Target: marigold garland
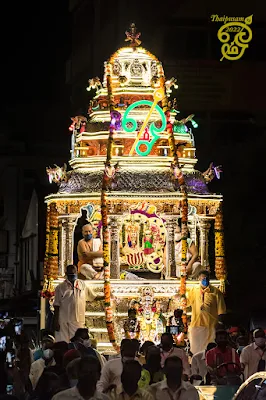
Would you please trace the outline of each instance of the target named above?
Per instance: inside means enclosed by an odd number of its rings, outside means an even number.
[[[46,246],[44,266],[44,283],[42,291],[40,296],[47,298],[51,298],[54,294],[54,287],[53,280],[58,277],[58,246],[59,236],[58,215],[58,211],[54,202],[47,208],[46,233]]]
[[[112,153],[114,126],[111,121],[110,125],[108,141],[107,146],[107,153],[102,183],[101,200],[102,231],[103,233],[103,248],[104,270],[104,300],[106,323],[109,339],[112,344],[114,348],[118,353],[119,347],[117,343],[116,344],[115,329],[113,319],[113,311],[111,305],[111,296],[110,273],[110,255],[108,225],[107,198],[108,183],[110,179],[107,173],[107,168],[110,166]],[[107,85],[110,115],[114,109],[114,104],[112,92],[111,81],[111,68],[110,64],[106,64],[106,71]]]
[[[221,281],[220,282],[220,289],[224,294],[225,292],[225,283],[227,276],[225,260],[224,242],[223,219],[222,209],[220,207],[215,218],[214,231],[215,229],[215,268],[216,278]]]

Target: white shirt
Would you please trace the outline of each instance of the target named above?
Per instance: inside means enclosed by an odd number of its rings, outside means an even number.
[[[85,284],[82,280],[77,279],[74,283],[74,287],[68,280],[66,280],[58,285],[55,290],[55,295],[54,306],[60,306],[59,317],[59,325],[60,321],[65,322],[72,322],[85,323],[86,296],[86,292],[87,292]]]
[[[53,396],[52,400],[74,400],[72,399],[79,400],[84,400],[84,399],[80,394],[76,386],[75,387],[62,391]],[[100,393],[96,391],[93,396],[93,397],[90,398],[90,400],[109,400],[109,398],[107,395]]]
[[[39,379],[41,376],[45,368],[45,360],[42,358],[40,358],[32,363],[31,366],[29,376],[33,389],[35,389]],[[56,364],[54,360],[52,360],[49,364],[49,366],[53,366]]]
[[[205,356],[205,350],[204,350],[193,355],[192,359],[191,364],[192,375],[199,375],[204,379],[207,373],[206,359]]]
[[[182,361],[183,367],[183,373],[189,376],[191,375],[191,371],[187,356],[184,350],[180,348],[174,347],[168,352],[162,351],[161,354],[161,366],[163,369],[166,358],[170,357],[175,356],[179,357]]]
[[[240,358],[240,362],[245,365],[245,368],[244,373],[245,379],[249,378],[250,376],[257,372],[259,362],[261,359],[266,361],[266,347],[264,351],[258,347],[255,343],[252,343],[244,348],[241,353]]]
[[[188,382],[183,381],[182,380],[180,388],[175,392],[173,392],[168,388],[167,381],[165,380],[158,383],[150,385],[148,389],[148,390],[153,396],[154,400],[200,400],[199,395],[196,389]]]
[[[111,385],[116,385],[117,387],[121,385],[121,375],[123,368],[122,359],[120,358],[122,357],[110,360],[103,366],[100,379],[97,384],[97,389],[100,393],[101,392],[105,391]]]

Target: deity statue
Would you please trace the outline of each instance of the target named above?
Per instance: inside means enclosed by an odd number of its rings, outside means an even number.
[[[147,255],[148,255],[154,252],[153,245],[153,236],[151,231],[149,230],[147,230],[144,237],[144,254]]]
[[[133,219],[126,227],[126,231],[127,235],[126,237],[127,243],[127,247],[128,247],[133,250],[137,249],[138,248],[139,236],[139,226]]]
[[[159,335],[163,333],[164,331],[165,320],[161,312],[161,306],[159,301],[154,300],[154,296],[152,288],[148,287],[144,287],[146,288],[142,288],[142,292],[141,296],[140,305],[138,309],[139,321],[140,319],[141,336],[144,341],[151,340],[149,341],[159,342]]]
[[[125,338],[132,339],[139,339],[140,333],[140,324],[137,318],[137,313],[136,308],[129,308],[128,313],[128,318],[125,320],[124,325]]]

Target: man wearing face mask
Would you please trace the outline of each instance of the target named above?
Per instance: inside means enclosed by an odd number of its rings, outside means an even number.
[[[153,384],[147,389],[153,396],[154,400],[172,400],[176,399],[181,400],[199,400],[199,395],[197,391],[191,383],[182,380],[183,370],[182,360],[178,356],[174,356],[166,359],[164,367],[164,372],[167,379],[157,383]]]
[[[45,368],[53,366],[56,364],[54,358],[54,353],[52,349],[48,348],[44,350],[43,349],[43,353],[42,358],[41,358],[35,361],[31,364],[30,375],[29,373],[29,378],[31,382],[33,390],[34,390]]]
[[[55,338],[51,335],[47,334],[49,335],[44,336],[42,340],[41,348],[35,351],[33,355],[34,361],[38,360],[38,359],[42,358],[44,349],[53,348],[53,346],[55,342]]]
[[[74,349],[78,350],[82,357],[85,356],[91,355],[99,359],[102,368],[105,363],[106,363],[106,359],[95,349],[94,350],[91,346],[91,342],[87,328],[79,328],[76,332],[74,337],[71,339],[71,343],[69,345],[69,349]]]
[[[245,379],[246,379],[255,373],[262,371],[266,371],[266,339],[264,330],[260,328],[255,330],[254,330],[253,334],[254,342],[244,348],[241,353],[240,358],[241,364],[244,371]]]
[[[87,288],[84,281],[77,279],[77,268],[73,265],[68,265],[66,271],[67,279],[58,285],[55,290],[54,311],[54,325],[56,341],[64,341],[69,344],[71,338],[75,335],[76,329],[85,327],[85,318],[86,300],[92,301],[97,297],[91,288]]]
[[[218,289],[210,284],[209,275],[209,271],[201,271],[199,274],[199,285],[189,290],[187,301],[187,307],[192,306],[192,317],[189,331],[190,347],[192,353],[195,354],[199,352],[204,351],[209,343],[214,341],[215,335],[215,327],[218,322],[219,316],[220,316],[226,313],[226,308],[224,298],[222,292]]]
[[[216,339],[215,339],[217,346],[213,348],[206,353],[206,362],[207,368],[211,375],[215,376],[219,384],[219,379],[222,379],[221,384],[223,380],[223,377],[229,374],[233,375],[238,375],[241,373],[241,369],[239,357],[235,350],[229,344],[228,335],[225,330],[218,330],[216,333]],[[226,366],[217,369],[220,365],[230,363]]]
[[[93,238],[93,228],[91,224],[87,224],[83,226],[82,231],[83,238],[78,243],[77,249],[79,260],[78,267],[80,272],[88,279],[103,279],[103,252],[101,240],[100,238]]]

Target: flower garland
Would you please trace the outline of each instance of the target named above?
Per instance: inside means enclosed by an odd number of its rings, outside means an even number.
[[[223,221],[223,217],[221,208],[219,208],[215,218],[214,231],[215,229],[215,268],[216,278],[221,281],[220,282],[220,289],[224,294],[225,292],[225,283],[227,276],[225,260],[224,241]]]
[[[46,233],[46,248],[44,264],[44,282],[42,291],[41,296],[49,299],[54,296],[54,288],[53,281],[58,275],[58,245],[59,235],[58,216],[58,212],[55,203],[52,203],[47,210]]]
[[[173,126],[170,120],[170,112],[168,106],[167,96],[165,96],[162,102],[163,109],[165,113],[167,121],[167,128],[170,151],[173,158],[172,168],[175,179],[178,181],[179,187],[182,194],[182,199],[180,203],[181,209],[181,242],[182,246],[181,267],[180,292],[180,295],[183,299],[182,304],[182,308],[184,312],[184,318],[185,324],[187,324],[186,309],[187,305],[186,296],[186,282],[187,252],[187,237],[188,207],[187,190],[185,181],[183,173],[180,166],[175,144],[175,140],[173,130]],[[160,80],[160,85],[165,88],[165,77],[161,75]]]
[[[111,305],[111,296],[110,273],[110,256],[109,239],[108,224],[107,201],[107,193],[109,182],[112,178],[108,177],[108,172],[111,165],[111,159],[113,143],[113,134],[115,130],[115,122],[112,117],[112,112],[114,109],[114,101],[112,93],[111,80],[111,68],[110,64],[106,64],[106,73],[108,96],[110,111],[111,121],[109,130],[109,134],[107,148],[107,154],[105,163],[105,167],[103,175],[101,197],[101,212],[102,220],[103,242],[104,275],[104,305],[105,309],[106,325],[110,342],[111,342],[114,348],[118,353],[119,347],[116,341],[114,324],[113,317],[113,311]]]

